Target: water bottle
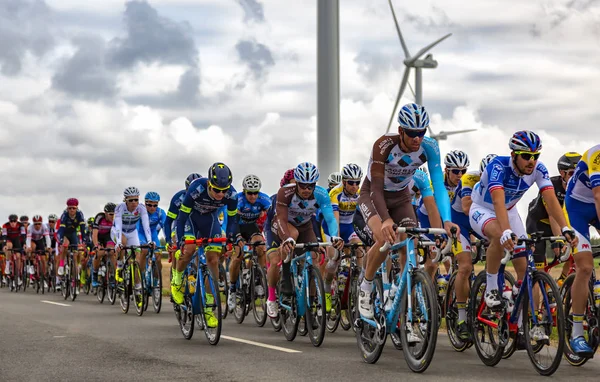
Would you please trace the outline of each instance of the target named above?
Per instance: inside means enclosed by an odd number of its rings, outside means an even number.
[[[10,275],[11,269],[11,264],[10,260],[6,260],[5,270],[4,271],[5,275]]]
[[[392,285],[390,289],[389,300],[390,298],[390,303],[393,302],[396,293],[398,289],[398,286],[394,283],[392,283]]]
[[[348,276],[348,269],[343,267],[338,275],[337,283],[338,291],[343,294],[345,288]]]
[[[104,277],[106,274],[106,266],[102,265],[99,270],[98,273],[98,275]]]
[[[447,277],[441,274],[438,274],[437,281],[438,288],[438,292],[439,296],[445,296],[448,282]]]
[[[196,279],[195,275],[192,274],[188,276],[188,285],[189,293],[191,294],[195,293],[196,283]]]
[[[600,309],[600,281],[596,280],[594,284],[593,295],[594,293],[594,300],[596,307],[599,307]]]
[[[151,282],[151,276],[150,269],[147,268],[145,274],[145,280],[146,286],[150,286]]]
[[[244,285],[249,285],[250,283],[250,278],[251,274],[250,269],[243,268],[242,273]]]
[[[386,311],[390,311],[392,307],[392,298],[390,298],[390,289],[386,289],[386,287],[384,284],[383,296],[385,304],[384,306],[384,310]]]
[[[502,295],[503,298],[506,299],[507,303],[507,310],[511,313],[514,307],[514,301],[513,294],[514,292],[509,285],[505,285],[504,288]]]

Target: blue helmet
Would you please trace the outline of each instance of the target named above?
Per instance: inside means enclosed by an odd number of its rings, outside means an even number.
[[[197,173],[192,173],[186,178],[185,183],[185,184],[186,190],[192,182],[197,179],[201,178],[201,175]]]
[[[232,180],[232,175],[231,171],[228,166],[220,162],[217,162],[212,165],[209,170],[208,175],[209,184],[213,187],[219,189],[225,189],[231,186]]]
[[[315,165],[309,162],[303,162],[296,167],[294,171],[294,179],[299,183],[316,183],[319,178],[319,171]]]
[[[150,191],[152,192],[146,192],[145,199],[147,201],[154,201],[159,202],[160,200],[160,196],[158,193]]]
[[[513,134],[509,141],[509,146],[512,151],[537,152],[542,149],[542,145],[541,140],[538,135],[531,131],[523,130],[524,131],[519,131]]]
[[[414,129],[419,130],[426,129],[429,125],[429,117],[427,112],[424,106],[419,105],[415,103],[411,103],[403,106],[400,110],[398,116],[398,122],[400,126],[405,129]]]

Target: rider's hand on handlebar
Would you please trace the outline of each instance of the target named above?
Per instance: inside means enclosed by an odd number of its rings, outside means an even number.
[[[381,230],[384,240],[385,240],[391,244],[395,243],[396,234],[394,226],[394,221],[390,218],[383,222]]]
[[[454,237],[458,238],[460,235],[460,230],[459,226],[449,221],[445,221],[443,225],[444,226],[443,228],[445,229],[448,236],[449,237]],[[453,234],[452,229],[453,228],[455,228],[456,233],[455,231]]]
[[[509,251],[513,251],[515,247],[515,242],[513,238],[514,234],[512,230],[508,229],[506,230],[505,230],[500,238],[500,242],[501,244],[504,248],[505,249]]]
[[[294,239],[290,237],[282,243],[282,248],[284,252],[284,253],[288,253],[293,250],[296,244],[295,240]]]
[[[562,234],[567,240],[570,243],[571,247],[577,247],[578,243],[578,239],[574,232],[570,227],[566,226],[562,228]]]
[[[333,236],[330,238],[331,242],[336,249],[340,251],[343,250],[344,244],[344,242],[342,238],[335,236]]]

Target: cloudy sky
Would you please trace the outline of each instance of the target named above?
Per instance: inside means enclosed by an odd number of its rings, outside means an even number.
[[[266,192],[274,192],[283,171],[305,160],[316,161],[316,1],[238,0],[158,0],[150,1],[0,0],[0,175],[2,179],[0,217],[13,213],[60,213],[67,197],[78,197],[86,217],[97,213],[107,201],[119,202],[123,188],[132,185],[161,193],[164,205],[182,185],[188,173],[195,171],[205,174],[211,162],[223,161],[232,167],[236,188],[247,173],[260,175]],[[448,32],[454,35],[433,50],[440,67],[424,71],[424,103],[433,116],[433,131],[474,128],[478,131],[441,142],[442,152],[461,148],[470,155],[473,169],[490,152],[506,155],[508,137],[519,128],[537,131],[544,141],[543,160],[555,175],[557,158],[567,150],[583,151],[599,141],[597,122],[600,118],[600,2],[595,0],[501,1],[470,2],[449,1],[393,2],[411,53]],[[372,142],[385,131],[403,70],[402,52],[386,0],[343,0],[340,9],[340,37],[342,163],[353,162],[366,166]],[[538,190],[529,192],[519,207],[522,212]],[[409,90],[401,103],[413,101]]]

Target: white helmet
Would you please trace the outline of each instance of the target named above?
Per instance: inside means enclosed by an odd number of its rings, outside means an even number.
[[[479,167],[480,174],[483,173],[483,172],[489,163],[496,157],[497,157],[497,154],[488,154],[481,160],[480,165],[480,169]]]
[[[131,186],[129,187],[128,187],[124,190],[123,195],[126,199],[127,198],[134,196],[139,196],[140,194],[139,188]]]
[[[294,171],[294,177],[295,181],[299,183],[303,183],[312,184],[317,182],[320,175],[317,167],[313,164],[309,162],[303,162],[296,167]]]
[[[261,182],[259,178],[255,175],[249,174],[244,178],[242,182],[242,186],[245,191],[257,192],[260,191],[261,187]]]
[[[361,167],[356,164],[350,163],[345,165],[342,169],[342,179],[356,179],[360,180],[361,179],[363,174],[362,171]]]
[[[469,166],[470,162],[467,154],[460,150],[452,150],[445,156],[444,163],[446,167],[455,168],[466,168]]]
[[[342,174],[339,172],[334,172],[330,174],[328,178],[328,183],[331,184],[340,184],[342,180]]]

